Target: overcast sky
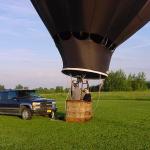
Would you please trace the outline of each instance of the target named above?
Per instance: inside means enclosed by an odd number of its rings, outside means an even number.
[[[61,73],[62,65],[62,61],[60,56],[56,48],[54,43],[45,27],[32,6],[29,0],[0,0],[0,84],[4,84],[8,88],[12,88],[19,83],[32,88],[41,86],[46,87],[54,87],[58,85],[69,85],[69,78]],[[112,58],[110,69],[111,70],[123,69],[126,73],[130,73],[145,72],[148,80],[150,80],[150,23],[149,23],[123,44],[118,48],[116,50]]]

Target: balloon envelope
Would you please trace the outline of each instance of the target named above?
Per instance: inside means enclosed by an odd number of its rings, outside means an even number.
[[[62,72],[68,75],[76,77],[77,76],[82,76],[86,78],[96,79],[100,77],[106,77],[112,55],[116,47],[118,46],[126,40],[147,23],[150,19],[150,0],[31,0],[34,6],[47,28],[53,38],[62,58],[63,62],[63,68]]]

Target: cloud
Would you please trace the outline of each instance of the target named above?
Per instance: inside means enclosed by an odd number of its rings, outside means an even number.
[[[39,66],[44,65],[47,67],[50,66],[57,64],[61,64],[61,59],[57,59],[49,56],[39,54],[37,51],[38,50],[26,49],[10,49],[12,50],[8,49],[9,50],[4,49],[2,50],[1,48],[0,53],[0,63],[1,61],[0,65],[1,67],[12,64],[12,65],[18,63],[17,66],[20,65],[20,66],[22,65],[26,66],[25,65],[29,66],[28,65],[32,66],[30,64],[34,65],[39,64]],[[6,62],[6,64],[5,65],[1,62]]]
[[[65,77],[61,72],[62,67],[62,63],[61,60],[50,59],[45,55],[42,56],[34,50],[26,49],[15,49],[9,50],[10,49],[1,51],[0,56],[0,73],[1,71],[0,78],[0,84],[4,84],[8,88],[13,88],[16,84],[20,83],[31,88],[36,87],[42,86],[45,87],[54,87],[57,85],[63,85],[67,86],[65,83]]]
[[[36,72],[31,72],[33,73],[31,77],[31,74],[29,72],[25,72],[25,73],[30,75],[26,75],[26,76],[20,73],[14,74],[7,73],[3,74],[2,75],[0,80],[0,84],[4,84],[6,87],[7,88],[14,88],[15,86],[16,85],[20,83],[21,84],[24,86],[29,86],[27,87],[33,88],[40,87],[40,86],[49,88],[57,86],[63,86],[68,87],[69,85],[69,84],[66,79],[68,78],[60,72],[56,72],[55,76],[51,76],[51,71],[47,72],[49,73],[47,75],[46,72],[41,73],[43,74],[42,76],[39,72],[40,71]]]
[[[138,45],[131,47],[127,47],[130,49],[136,49],[139,48],[137,49],[142,48],[149,47],[150,45],[150,41],[147,42],[143,43],[142,43]]]
[[[23,16],[28,15],[35,15],[36,12],[33,11],[33,8],[31,4],[30,0],[11,0],[3,1],[5,0],[0,0],[0,5],[1,3],[0,8],[1,12],[6,13],[4,14],[9,16],[16,15],[25,15]]]
[[[27,33],[35,37],[36,39],[37,35],[36,37],[37,33],[40,36],[45,37],[46,35],[46,33],[48,33],[45,27],[42,22],[38,16],[31,3],[30,0],[8,0],[6,1],[0,0],[0,23],[1,21],[0,28],[0,34],[4,36],[4,35],[17,37],[25,35]],[[22,34],[23,33],[25,34]]]

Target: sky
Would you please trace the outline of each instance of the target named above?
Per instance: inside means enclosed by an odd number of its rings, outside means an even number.
[[[68,87],[70,80],[70,78],[66,76],[61,73],[62,67],[62,60],[54,43],[52,39],[44,25],[37,14],[30,1],[31,0],[0,0],[0,84],[4,84],[6,88],[13,88],[19,83],[25,86],[32,88],[41,87],[45,87],[49,88],[61,85]],[[150,23],[145,26],[133,36],[120,46],[116,50],[113,55],[110,66],[109,70],[114,70],[123,69],[127,74],[132,73],[145,72],[146,74],[147,80],[150,80]]]

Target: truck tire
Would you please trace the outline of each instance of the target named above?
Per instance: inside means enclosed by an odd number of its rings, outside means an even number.
[[[26,107],[23,107],[21,112],[21,116],[23,120],[30,120],[32,118],[32,114],[30,109]]]
[[[51,114],[49,114],[49,118],[54,119],[56,119],[56,114],[53,110]]]

